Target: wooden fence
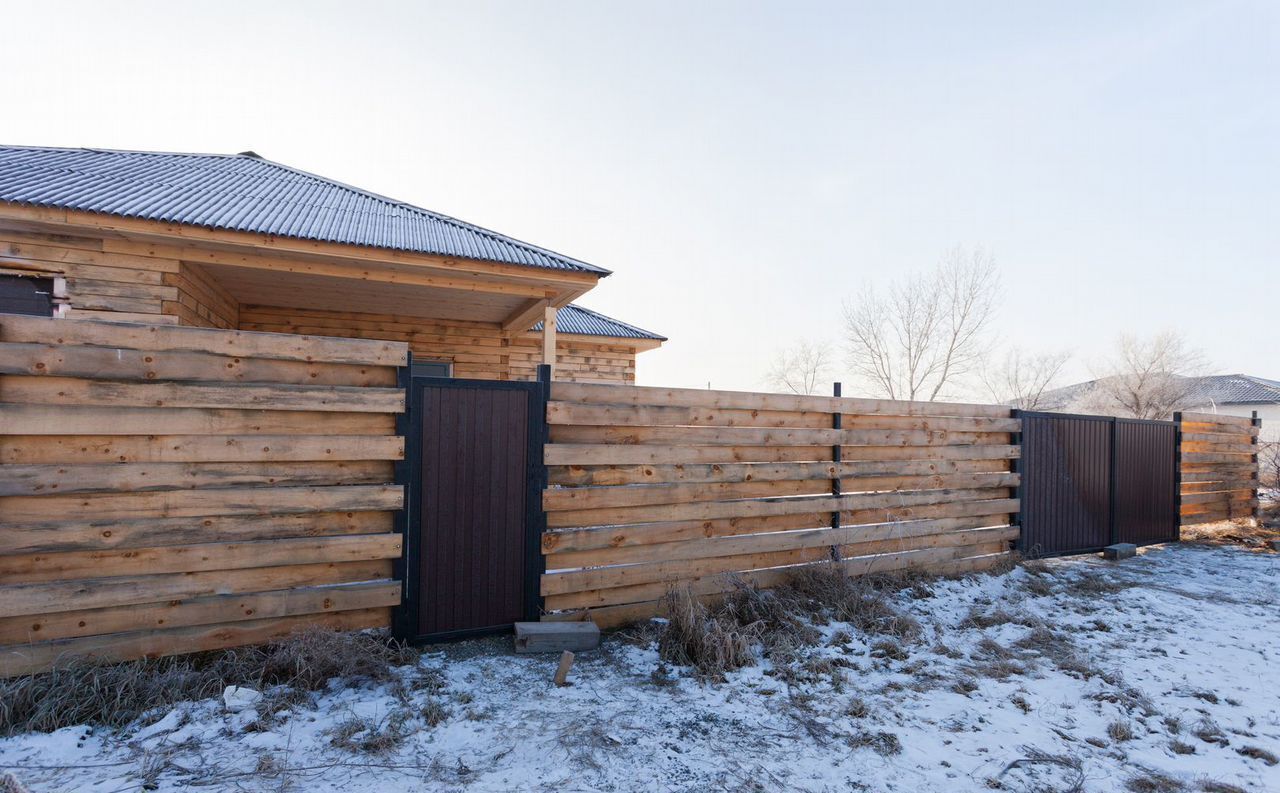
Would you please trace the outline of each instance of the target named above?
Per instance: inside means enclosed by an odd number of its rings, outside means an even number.
[[[1181,521],[1184,525],[1255,516],[1259,503],[1258,438],[1260,427],[1254,419],[1222,415],[1183,412],[1178,415],[1181,434]]]
[[[547,572],[540,583],[549,619],[591,618],[604,628],[653,615],[669,587],[686,586],[699,595],[713,596],[734,586],[727,573],[765,587],[782,580],[793,566],[839,557],[852,575],[919,567],[941,572],[977,571],[1007,558],[1016,529],[1018,474],[1012,470],[1020,424],[1008,407],[554,383],[548,408],[549,440],[545,453],[550,485],[543,495],[548,528],[542,542]]]
[[[396,436],[395,417],[405,409],[396,368],[406,362],[407,346],[401,343],[203,329],[162,325],[130,325],[0,315],[0,675],[25,674],[77,655],[112,660],[212,649],[267,640],[309,623],[350,629],[389,624],[389,607],[399,602],[401,586],[392,580],[392,558],[401,555],[401,536],[394,532],[393,512],[403,505],[401,488],[393,483],[393,462],[404,457],[404,439]]]

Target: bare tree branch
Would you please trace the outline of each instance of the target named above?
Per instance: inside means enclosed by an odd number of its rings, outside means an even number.
[[[1087,408],[1095,412],[1145,419],[1169,419],[1174,412],[1193,407],[1190,398],[1200,376],[1206,371],[1206,361],[1202,353],[1190,347],[1179,332],[1166,331],[1148,338],[1123,335],[1118,340],[1115,354],[1096,374],[1096,384]]]
[[[1070,353],[1058,352],[1031,354],[1017,348],[1008,350],[1000,365],[983,369],[981,378],[993,400],[1002,404],[1008,404],[1024,410],[1039,410],[1045,407],[1044,395],[1053,389],[1061,370],[1070,358]]]
[[[893,283],[883,295],[868,287],[845,306],[845,340],[849,366],[873,391],[891,399],[938,400],[962,378],[976,370],[986,353],[985,337],[999,293],[999,277],[992,257],[980,247],[970,251],[958,247],[947,253],[940,265],[932,273],[914,275]]]
[[[817,394],[824,389],[827,377],[832,365],[832,357],[828,347],[824,344],[802,339],[792,347],[777,353],[766,376],[770,386],[778,390],[803,395]]]

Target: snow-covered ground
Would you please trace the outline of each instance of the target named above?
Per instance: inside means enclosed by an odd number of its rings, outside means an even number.
[[[426,653],[419,667],[404,669],[408,686],[338,689],[265,725],[251,708],[232,714],[220,699],[183,705],[143,728],[116,732],[81,727],[0,740],[0,774],[11,769],[32,791],[224,790],[376,791],[380,790],[935,791],[1001,790],[1166,791],[1280,791],[1280,556],[1222,547],[1156,548],[1117,565],[1090,558],[1050,561],[1044,569],[978,576],[903,591],[896,602],[924,625],[920,641],[894,645],[831,623],[789,685],[765,662],[730,674],[723,684],[700,683],[679,669],[660,671],[656,647],[609,637],[601,651],[581,654],[567,689],[550,684],[556,658],[510,655],[508,639],[464,643]]]

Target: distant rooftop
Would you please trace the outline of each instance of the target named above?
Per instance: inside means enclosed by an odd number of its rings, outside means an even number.
[[[667,341],[665,337],[604,315],[577,305],[571,304],[559,309],[556,319],[556,328],[560,333]],[[540,331],[544,325],[540,321],[532,330]]]
[[[238,154],[199,154],[12,146],[0,146],[0,201],[302,239],[481,260],[546,269],[608,275],[610,271],[457,219],[264,159],[251,151]]]
[[[1224,374],[1196,377],[1189,392],[1187,403],[1197,406],[1241,404],[1263,404],[1280,403],[1280,381],[1243,374]],[[1061,410],[1077,406],[1096,389],[1100,381],[1092,380],[1047,391],[1042,397],[1042,409]]]

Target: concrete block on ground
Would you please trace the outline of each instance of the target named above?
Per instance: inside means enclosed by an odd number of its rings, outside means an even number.
[[[1131,543],[1118,543],[1103,548],[1103,558],[1111,560],[1119,560],[1129,558],[1136,556],[1137,546]]]
[[[515,622],[515,652],[520,653],[531,653],[591,650],[599,646],[600,638],[600,631],[593,621],[554,621],[550,622]]]

